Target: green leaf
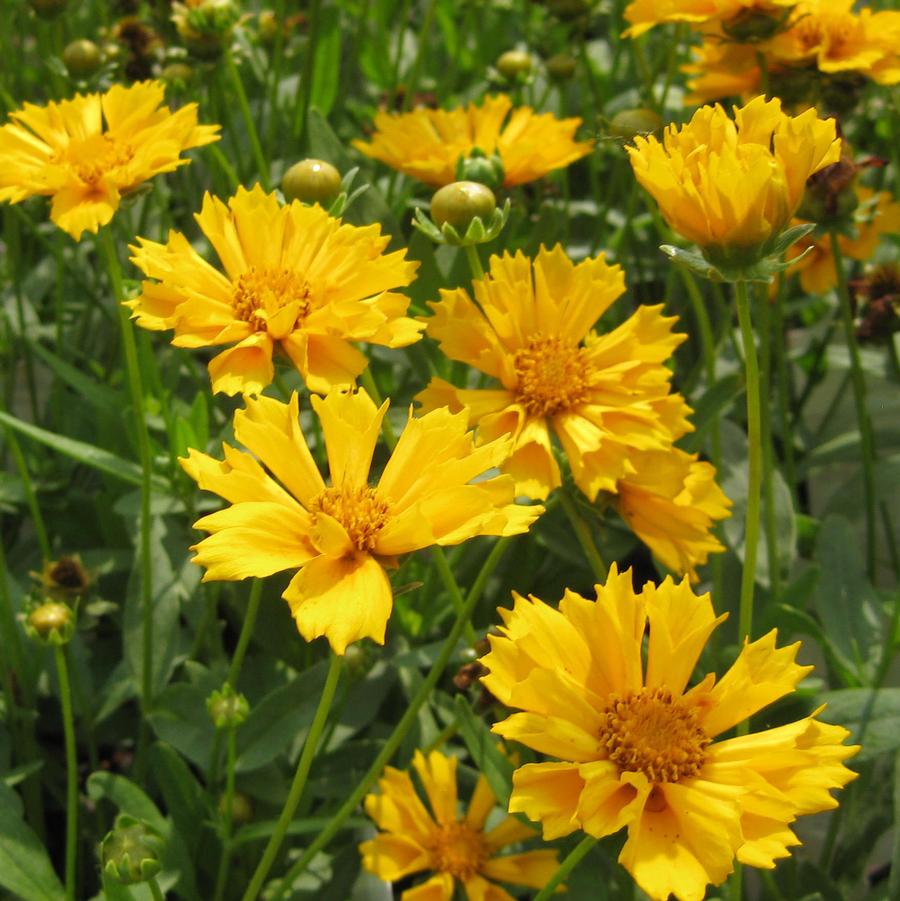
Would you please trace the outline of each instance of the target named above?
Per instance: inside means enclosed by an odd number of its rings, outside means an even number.
[[[340,81],[341,44],[340,10],[337,5],[326,4],[322,7],[319,19],[311,88],[310,104],[320,111],[323,116],[327,116],[334,105]]]
[[[28,341],[29,348],[45,362],[52,371],[81,397],[87,400],[98,409],[106,411],[120,409],[123,404],[123,398],[118,392],[86,376],[82,370],[73,366],[36,341]]]
[[[844,726],[853,732],[853,741],[858,741],[859,733],[864,726],[862,748],[855,760],[861,763],[886,752],[894,752],[900,749],[900,688],[889,687],[880,689],[854,688],[822,693],[817,699],[828,705],[821,715],[822,720]]]
[[[507,808],[512,784],[513,764],[500,749],[495,738],[483,720],[475,716],[466,698],[458,694],[455,700],[456,721],[461,735],[480,772],[484,775],[503,810]]]
[[[112,802],[120,811],[145,822],[162,835],[167,835],[169,831],[168,824],[155,804],[143,790],[124,776],[107,772],[98,771],[91,774],[87,781],[87,794],[94,801],[106,799]]]
[[[64,898],[65,892],[45,849],[22,817],[22,809],[17,793],[0,782],[0,885],[22,901],[57,901]]]
[[[677,247],[673,245],[661,245],[660,250],[665,254],[676,264],[685,268],[694,274],[706,279],[720,282],[724,280],[717,268],[710,263],[698,252]]]
[[[209,765],[215,729],[206,709],[206,699],[212,690],[221,686],[221,680],[216,681],[210,678],[207,687],[182,683],[170,685],[154,699],[153,708],[148,717],[157,736],[170,744],[191,761],[205,771]]]
[[[694,454],[702,449],[711,425],[719,420],[722,416],[733,404],[743,384],[743,379],[741,375],[733,373],[718,380],[704,392],[700,398],[692,401],[694,412],[691,419],[695,430],[678,443],[685,450]]]
[[[888,898],[900,898],[900,751],[895,755],[894,770],[893,801],[893,827],[894,835],[888,891]]]
[[[180,755],[168,744],[158,741],[150,748],[151,772],[162,793],[167,810],[188,851],[192,855],[196,852],[201,835],[200,825],[208,818],[209,813],[206,806],[204,790]]]

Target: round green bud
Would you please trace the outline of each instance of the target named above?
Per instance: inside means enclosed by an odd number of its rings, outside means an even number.
[[[647,108],[634,108],[620,111],[613,116],[608,125],[609,132],[612,136],[631,141],[636,135],[645,135],[657,132],[663,126],[663,119],[654,111]]]
[[[251,799],[246,795],[240,792],[236,791],[232,794],[231,815],[232,824],[243,825],[252,821],[254,816],[254,809]],[[223,793],[219,799],[217,807],[220,815],[224,817],[226,812],[226,804],[227,796]]]
[[[182,62],[173,62],[165,66],[160,73],[162,79],[167,82],[176,82],[187,83],[193,77],[193,71],[192,67]]]
[[[108,878],[127,885],[148,881],[161,870],[160,855],[162,844],[161,836],[147,824],[124,814],[117,817],[114,829],[106,835],[101,844],[101,860],[103,869]]]
[[[66,604],[58,601],[47,600],[32,607],[26,616],[26,629],[32,637],[40,641],[55,644],[65,644],[70,640],[74,632],[75,619],[73,609]]]
[[[504,167],[499,156],[495,153],[490,156],[486,155],[480,148],[474,147],[467,157],[460,157],[457,162],[455,174],[457,181],[474,181],[493,189],[502,185],[505,177]]]
[[[282,27],[274,11],[267,9],[262,11],[258,14],[257,21],[257,26],[259,38],[263,43],[270,44],[275,42],[280,27]]]
[[[64,11],[68,4],[68,0],[30,0],[30,4],[35,13],[41,18],[50,19],[55,17]]]
[[[569,79],[574,75],[576,68],[576,61],[571,55],[563,53],[558,53],[548,58],[545,62],[545,67],[550,78],[556,81],[564,81]]]
[[[478,217],[486,224],[496,209],[496,200],[492,191],[485,184],[469,181],[458,181],[440,188],[433,196],[430,209],[433,221],[439,228],[448,222],[460,235],[465,233],[473,220]]]
[[[217,729],[226,729],[239,727],[246,719],[249,714],[249,705],[245,696],[235,691],[227,682],[220,691],[213,691],[206,701],[209,715]]]
[[[496,68],[504,77],[510,80],[527,76],[530,72],[532,68],[533,62],[531,55],[524,51],[518,50],[510,50],[503,53],[496,61]]]
[[[64,49],[62,55],[63,62],[69,74],[74,77],[79,78],[87,77],[93,74],[101,67],[103,61],[101,49],[94,42],[87,39],[81,39],[70,42]]]
[[[282,192],[288,200],[298,200],[305,203],[313,204],[317,203],[324,207],[328,206],[337,198],[341,191],[341,176],[338,170],[328,162],[311,158],[300,161],[288,169],[281,181]]]

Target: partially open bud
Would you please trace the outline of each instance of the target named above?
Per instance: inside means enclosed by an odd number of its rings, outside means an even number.
[[[612,136],[626,140],[631,140],[638,135],[645,136],[658,132],[663,126],[663,121],[660,115],[650,108],[635,108],[618,111],[608,123],[608,131]]]
[[[496,69],[509,81],[523,79],[529,75],[533,64],[532,57],[527,52],[519,50],[511,50],[503,53],[496,61]]]
[[[210,60],[218,58],[230,43],[233,29],[240,17],[239,9],[233,0],[188,0],[184,3],[174,2],[172,20],[188,51],[199,59]]]
[[[162,837],[146,823],[121,813],[117,818],[113,830],[106,835],[101,844],[101,862],[105,875],[112,880],[128,885],[147,881],[155,877],[161,868],[160,857],[162,846]]]
[[[64,11],[68,4],[68,0],[30,0],[30,4],[35,13],[42,18],[47,19],[54,18]]]
[[[66,604],[58,601],[47,600],[42,602],[30,604],[25,613],[25,628],[30,637],[43,643],[59,646],[68,643],[74,634],[75,622],[74,610]]]
[[[550,78],[555,81],[565,81],[569,79],[574,75],[576,68],[576,61],[570,54],[560,53],[552,56],[545,60],[545,68]]]
[[[475,146],[467,156],[458,158],[455,174],[457,181],[467,181],[478,182],[491,188],[498,188],[504,183],[505,173],[501,159],[497,153],[488,156],[484,151]]]
[[[311,158],[300,161],[287,170],[281,181],[281,188],[287,200],[297,200],[310,204],[319,204],[325,209],[338,197],[342,188],[341,176],[338,170],[328,162]]]
[[[240,792],[235,791],[232,796],[231,811],[231,820],[233,824],[242,825],[251,822],[254,816],[254,809],[251,799],[246,795]],[[220,797],[217,805],[219,814],[224,817],[226,813],[226,806],[227,796],[223,793]]]
[[[249,713],[249,705],[246,697],[235,691],[230,684],[226,683],[220,691],[213,691],[207,700],[207,710],[216,728],[222,730],[236,728],[245,722]]]
[[[71,41],[64,49],[62,55],[63,62],[69,74],[76,78],[85,78],[95,73],[101,67],[103,60],[100,48],[92,41],[85,39]]]

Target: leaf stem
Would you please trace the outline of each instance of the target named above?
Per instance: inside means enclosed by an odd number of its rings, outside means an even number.
[[[594,541],[589,527],[578,510],[576,501],[571,496],[568,489],[564,487],[559,492],[560,501],[586,557],[593,574],[599,583],[605,583],[608,572],[607,567]]]
[[[67,781],[66,804],[65,884],[67,901],[74,901],[76,894],[76,874],[78,826],[78,775],[72,698],[65,652],[62,646],[57,645],[53,648],[58,677],[63,720]]]
[[[251,112],[244,84],[231,51],[224,53],[226,68],[237,98],[241,114],[250,142],[252,151],[257,167],[261,183],[265,191],[270,191],[270,175],[267,161],[263,151],[256,125]]]

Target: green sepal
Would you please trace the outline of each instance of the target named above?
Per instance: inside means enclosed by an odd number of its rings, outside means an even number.
[[[435,243],[456,246],[467,246],[484,243],[492,240],[498,236],[504,227],[509,217],[511,205],[508,197],[502,208],[495,209],[486,224],[480,217],[473,218],[464,235],[460,235],[452,225],[446,222],[439,228],[420,208],[416,208],[412,225]]]

